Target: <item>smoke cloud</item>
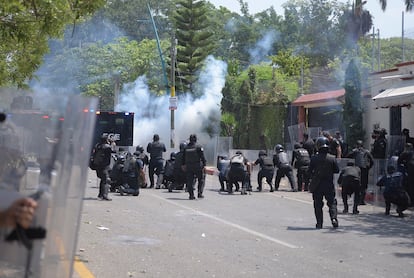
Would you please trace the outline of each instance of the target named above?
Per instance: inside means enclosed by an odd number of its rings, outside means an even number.
[[[213,125],[213,130],[217,135],[219,132],[219,122],[221,113],[220,106],[222,95],[221,91],[224,86],[227,67],[226,63],[209,56],[206,60],[206,66],[200,74],[199,81],[199,85],[202,89],[202,97],[194,99],[190,93],[183,94],[178,96],[178,107],[175,113],[175,146],[178,147],[179,143],[188,139],[190,133],[196,133],[199,137],[199,141],[205,141],[201,137],[206,137],[204,127]],[[153,134],[160,134],[160,141],[163,141],[167,146],[170,139],[171,129],[171,120],[169,106],[169,95],[161,96],[154,96],[150,93],[145,76],[141,76],[134,82],[125,86],[120,96],[120,102],[116,109],[118,111],[131,112],[135,112],[134,125],[134,145],[140,145],[145,146],[148,142],[152,141]]]
[[[253,49],[249,50],[250,58],[250,63],[253,64],[257,64],[263,61],[268,60],[267,56],[271,54],[272,46],[274,42],[275,42],[277,38],[277,33],[273,30],[271,30],[266,32],[263,36],[256,44]]]

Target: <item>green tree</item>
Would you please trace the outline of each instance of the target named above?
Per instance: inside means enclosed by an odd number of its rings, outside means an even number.
[[[412,11],[414,7],[414,1],[412,0],[404,0],[406,7],[406,11]],[[387,6],[387,0],[379,0],[380,3],[383,10],[385,11]]]
[[[177,7],[174,19],[176,27],[176,32],[175,34],[178,41],[176,61],[177,61],[177,73],[180,80],[177,84],[183,84],[182,91],[186,91],[196,95],[198,94],[195,84],[198,79],[198,74],[203,65],[206,57],[211,53],[214,48],[213,34],[208,29],[209,25],[210,27],[208,8],[204,0],[177,0]]]
[[[64,91],[64,93],[81,93],[88,96],[95,96],[100,98],[100,110],[112,110],[114,105],[114,94],[115,86],[118,86],[122,91],[123,84],[133,82],[140,76],[145,75],[149,86],[152,92],[156,94],[161,94],[165,93],[163,84],[161,67],[155,41],[146,39],[139,42],[128,39],[124,37],[110,43],[92,43],[79,47],[67,48],[48,58],[48,62],[44,66],[38,74],[39,78],[43,81],[44,87],[57,93]],[[169,45],[168,41],[161,41],[161,45],[163,49],[167,49]]]
[[[363,122],[363,113],[361,101],[361,79],[359,70],[354,59],[352,59],[349,64],[346,70],[345,79],[345,102],[343,108],[343,117],[344,125],[346,133],[346,141],[350,146],[354,146],[357,140],[364,140],[364,134],[362,122]]]
[[[51,1],[47,0],[29,1],[24,1],[11,0],[2,2],[0,9],[0,38],[1,42],[0,49],[0,86],[11,86],[16,85],[20,87],[24,87],[27,80],[31,78],[42,62],[42,58],[49,51],[48,42],[49,38],[55,38],[61,36],[66,25],[70,23],[74,24],[91,14],[106,3],[102,0],[86,0],[82,1],[74,0],[59,0]]]
[[[345,11],[348,11],[348,6],[336,0],[290,0],[283,5],[285,14],[281,25],[279,29],[281,32],[281,38],[284,48],[289,48],[293,49],[297,52],[307,56],[312,67],[315,66],[326,66],[328,62],[341,52],[346,45],[347,38],[346,25],[347,20],[344,20]]]

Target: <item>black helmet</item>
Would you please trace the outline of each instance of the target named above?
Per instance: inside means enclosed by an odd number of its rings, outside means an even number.
[[[142,145],[138,145],[136,148],[136,151],[142,153],[144,153],[144,147]]]
[[[189,141],[194,143],[197,142],[197,138],[196,134],[191,134],[189,138]]]
[[[329,139],[325,137],[319,137],[318,139],[317,137],[316,146],[317,150],[320,151],[324,150],[328,150],[329,146]]]
[[[263,156],[267,155],[266,151],[262,150],[260,150],[258,156],[261,157],[259,156]]]
[[[122,162],[120,163],[125,162],[126,158],[125,155],[122,154],[118,156],[117,161]]]
[[[301,148],[301,144],[299,143],[295,143],[294,145],[294,149],[298,149]]]
[[[108,135],[106,134],[102,134],[100,138],[100,142],[103,143],[107,143],[108,141]]]
[[[275,149],[276,153],[279,153],[283,151],[284,150],[282,145],[281,144],[277,144],[274,149]]]
[[[175,160],[177,155],[177,152],[171,152],[170,155],[170,160]]]
[[[179,146],[180,151],[184,151],[185,147],[186,149],[187,143],[185,142],[181,142]]]

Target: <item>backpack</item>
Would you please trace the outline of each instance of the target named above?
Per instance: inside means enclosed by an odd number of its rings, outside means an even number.
[[[296,156],[295,167],[298,168],[304,166],[309,166],[310,164],[310,158],[309,154],[307,150],[303,148],[300,148],[296,150],[297,158]]]
[[[98,168],[106,166],[105,165],[105,154],[104,149],[103,149],[101,144],[99,144],[95,146],[92,152],[92,154],[90,158],[89,165],[90,169],[95,170]]]
[[[244,164],[244,157],[241,155],[235,155],[235,156],[231,158],[231,164]]]

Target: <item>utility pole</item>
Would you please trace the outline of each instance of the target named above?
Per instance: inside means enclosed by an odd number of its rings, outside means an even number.
[[[175,147],[175,117],[174,112],[177,108],[177,98],[175,94],[175,70],[176,54],[177,54],[176,50],[177,40],[176,40],[174,35],[172,36],[171,47],[171,86],[170,103],[170,107],[169,107],[171,115],[170,116],[171,120],[170,124],[171,128],[170,141],[170,147],[173,148]]]
[[[377,29],[378,41],[378,71],[381,71],[381,53],[380,38],[380,31],[381,30]]]
[[[166,92],[168,94],[170,94],[169,84],[167,76],[167,73],[164,60],[159,38],[157,30],[151,11],[149,4],[147,2],[147,7],[150,15],[153,26],[154,31],[156,38],[157,45],[161,62],[164,79]],[[173,149],[174,145],[174,111],[176,108],[175,88],[175,84],[171,89],[170,105],[169,109],[171,110],[171,125],[170,144]],[[175,75],[173,79],[171,80],[175,80]],[[175,100],[175,104],[174,102],[173,100]]]
[[[404,39],[405,41],[404,35],[405,37],[404,30],[404,10],[402,13],[402,62],[405,62],[405,43]]]
[[[371,39],[372,45],[372,50],[371,65],[371,69],[372,73],[374,71],[375,55],[375,29],[373,26],[372,31],[372,41]]]
[[[117,71],[118,72],[115,72],[113,76],[114,80],[114,104],[113,111],[115,112],[119,103],[119,99],[120,83],[120,75],[121,73]]]

